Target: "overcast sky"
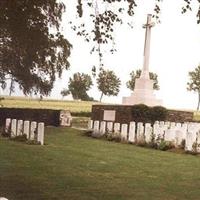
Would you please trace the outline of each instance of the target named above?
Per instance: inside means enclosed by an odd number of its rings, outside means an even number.
[[[158,98],[163,99],[164,105],[169,108],[174,108],[195,109],[197,102],[197,94],[186,91],[186,84],[188,80],[188,72],[193,70],[200,62],[200,25],[197,25],[195,16],[196,12],[181,15],[181,8],[183,5],[183,0],[165,0],[162,5],[161,24],[157,24],[152,30],[151,38],[150,71],[158,74],[159,79],[160,91],[156,93]],[[140,5],[136,10],[136,12],[132,20],[134,27],[133,29],[123,26],[115,32],[116,49],[118,50],[113,56],[105,52],[104,62],[106,67],[115,71],[115,73],[121,78],[122,83],[119,95],[116,97],[104,97],[103,102],[122,103],[122,96],[130,96],[131,92],[130,90],[126,88],[126,83],[129,79],[130,71],[142,68],[143,60],[143,54],[145,30],[141,27],[146,21],[146,16],[149,12],[151,14],[153,9],[155,0],[140,0]],[[63,32],[67,39],[72,43],[73,47],[71,56],[69,60],[71,64],[70,70],[63,73],[62,79],[57,81],[51,95],[52,98],[61,98],[60,91],[67,86],[68,79],[73,73],[78,72],[91,73],[91,69],[98,59],[95,55],[90,55],[91,45],[87,43],[81,38],[77,37],[75,32],[70,29],[68,22],[69,16],[73,17],[74,13],[72,0],[65,0],[67,2],[71,2],[67,9],[70,10],[63,18]],[[89,92],[89,95],[96,99],[100,99],[100,93],[95,85]]]

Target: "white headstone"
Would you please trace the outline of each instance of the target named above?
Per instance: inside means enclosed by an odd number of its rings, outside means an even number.
[[[100,135],[104,135],[106,131],[106,122],[105,121],[101,121],[100,126]]]
[[[176,130],[175,133],[175,147],[177,147],[177,148],[181,145],[183,138],[183,133],[181,128],[180,128]]]
[[[170,126],[170,122],[168,121],[166,121],[165,124],[169,129]]]
[[[171,128],[173,128],[177,125],[176,124],[175,122],[171,122],[170,125]]]
[[[120,131],[120,123],[114,123],[114,133],[119,133]]]
[[[9,132],[11,128],[11,118],[7,118],[6,120],[5,127],[5,133],[9,133]]]
[[[60,126],[68,127],[71,126],[72,117],[70,111],[66,110],[62,110],[61,112],[60,110]]]
[[[137,136],[136,134],[137,139],[137,143],[140,143],[145,141],[144,136],[144,127],[142,122],[138,122],[140,123],[137,123]]]
[[[23,134],[23,120],[18,120],[17,123],[17,134],[18,136]]]
[[[160,121],[160,123],[159,123],[162,128],[165,124],[165,122],[164,121]]]
[[[194,149],[193,150],[193,145],[196,141],[196,133],[194,130],[193,132],[191,128],[190,131],[188,131],[186,135],[185,146],[185,150],[188,151],[193,151]]]
[[[44,123],[40,122],[39,124],[38,122],[37,136],[37,141],[40,142],[41,145],[45,144],[44,143]]]
[[[16,119],[12,119],[11,126],[11,137],[16,137],[16,132],[17,124],[17,120]]]
[[[114,110],[104,110],[103,119],[105,121],[115,121],[116,111]]]
[[[167,129],[165,132],[165,138],[164,136],[165,141],[171,142],[175,143],[175,135],[176,129],[174,128],[169,128],[171,129]]]
[[[93,134],[92,135],[94,136],[98,136],[99,134],[99,121],[94,121],[94,123]]]
[[[30,135],[30,140],[34,140],[35,139],[37,124],[37,122],[33,121],[32,123],[31,121]]]
[[[181,128],[182,127],[181,123],[177,123],[176,126],[176,128]]]
[[[121,140],[123,141],[127,141],[128,125],[126,124],[122,124],[121,133]]]
[[[145,142],[147,142],[147,143],[151,142],[152,138],[153,131],[150,123],[146,123],[145,126]]]
[[[107,122],[107,131],[109,132],[113,132],[113,122]]]
[[[24,121],[24,123],[23,134],[27,135],[28,140],[30,137],[29,135],[30,131],[30,122],[28,121]]]
[[[136,133],[135,135],[136,129],[135,131],[136,127],[135,122],[130,122],[129,127],[129,132],[128,141],[132,143],[134,143],[136,140]]]
[[[154,124],[153,127],[153,134],[155,138],[156,141],[158,141],[164,138],[164,131],[163,127],[161,128],[159,124]]]
[[[88,130],[92,130],[93,128],[93,120],[89,120],[88,123]]]
[[[182,135],[183,133],[182,138],[185,139],[186,139],[186,135],[188,130],[187,128],[187,124],[183,124],[181,129],[182,131]]]

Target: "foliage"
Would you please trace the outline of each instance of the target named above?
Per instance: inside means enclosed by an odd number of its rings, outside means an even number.
[[[107,131],[105,135],[107,140],[110,141],[121,142],[122,140],[121,141],[121,136],[120,132],[109,132]]]
[[[92,85],[92,80],[90,76],[90,75],[78,72],[78,73],[73,74],[73,77],[69,79],[68,88],[69,89],[63,89],[65,90],[61,91],[61,94],[67,94],[67,95],[71,93],[74,99],[77,100],[85,100],[85,101],[89,100],[93,100],[92,98],[88,96],[87,92],[91,87],[93,84]]]
[[[158,106],[150,107],[146,105],[142,104],[132,105],[132,116],[134,120],[134,121],[139,122],[149,122],[153,123],[158,120],[160,121],[164,121],[166,119],[167,115],[167,109],[161,106]]]
[[[136,104],[138,105],[133,105],[132,108],[132,116],[135,122],[147,122],[149,119],[149,112],[150,110],[148,106],[143,104]]]
[[[188,83],[187,81],[187,90],[189,91],[193,91],[198,93],[198,99],[197,110],[199,110],[200,102],[200,64],[198,67],[193,70],[195,71],[190,71],[189,74],[189,79],[190,79]]]
[[[119,92],[119,88],[121,84],[121,82],[119,78],[115,75],[114,71],[109,70],[105,70],[102,68],[101,68],[97,78],[97,86],[99,90],[101,93],[100,102],[101,102],[103,95],[110,96],[117,96]]]
[[[73,20],[69,22],[71,24],[71,28],[80,36],[84,38],[88,42],[94,42],[93,48],[92,48],[91,52],[97,52],[99,57],[99,66],[101,67],[104,65],[103,60],[102,46],[107,45],[106,47],[109,47],[112,54],[116,51],[115,46],[115,40],[114,33],[117,28],[121,25],[128,25],[128,27],[133,28],[133,17],[136,11],[140,7],[145,5],[142,1],[134,0],[76,0],[77,4],[76,9],[77,7],[78,18],[76,14]],[[196,4],[193,4],[194,1],[190,0],[182,0],[183,2],[182,13],[186,13],[188,11],[192,10],[197,11],[197,23],[200,23],[200,2],[196,0]],[[153,14],[155,21],[160,22],[160,17],[162,0],[155,0],[151,3],[154,4],[152,11],[149,12]]]
[[[127,87],[128,88],[133,91],[135,87],[135,83],[136,79],[140,77],[141,75],[141,70],[136,70],[136,72],[132,71],[130,74],[131,79],[126,83]],[[158,75],[155,73],[149,72],[149,75],[150,79],[154,81],[153,88],[155,90],[159,90],[158,79]]]
[[[151,121],[165,121],[167,116],[168,111],[167,110],[165,107],[159,106],[155,106],[150,109]]]
[[[174,148],[173,144],[170,142],[166,141],[163,139],[161,139],[161,140],[157,146],[157,149],[164,151]]]
[[[23,135],[20,135],[10,138],[12,140],[22,142],[26,142],[27,140],[27,135],[25,134],[21,134]]]
[[[184,138],[181,142],[180,148],[183,149],[185,149],[185,140]]]
[[[0,84],[3,89],[6,87],[6,81],[10,78],[12,83],[10,87],[11,93],[14,89],[14,82],[18,83],[19,86],[26,95],[33,93],[39,93],[43,95],[49,95],[57,75],[60,77],[64,68],[68,70],[69,66],[68,58],[70,54],[71,45],[63,36],[60,32],[60,24],[63,11],[64,13],[65,7],[63,3],[58,3],[57,0],[38,1],[24,0],[17,1],[9,0],[2,0],[0,3],[0,11],[1,15],[0,20],[0,56],[1,60],[0,65]]]
[[[68,96],[70,93],[71,92],[67,89],[63,89],[61,92],[62,97]]]
[[[41,145],[41,142],[40,141],[32,140],[28,140],[27,139],[26,144],[31,145]]]

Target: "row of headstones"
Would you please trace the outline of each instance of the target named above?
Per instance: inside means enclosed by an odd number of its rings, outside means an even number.
[[[23,135],[25,134],[28,140],[30,140],[34,141],[34,140],[38,142],[42,145],[44,144],[44,122],[38,123],[34,121],[30,122],[31,121],[26,121],[14,119],[7,118],[6,120],[5,127],[5,133],[10,133],[10,137],[13,138],[17,136]]]
[[[165,141],[172,142],[175,147],[180,147],[183,141],[185,141],[185,151],[193,151],[195,143],[196,151],[200,153],[200,123],[176,123],[172,122],[156,121],[153,126],[149,123],[144,124],[140,122],[139,123],[131,122],[128,124],[124,124],[102,121],[96,121],[90,120],[88,124],[88,129],[92,131],[92,136],[102,136],[106,133],[119,133],[122,141],[123,140],[133,143],[137,143],[144,142],[148,143],[152,141],[152,137],[154,137],[156,142],[162,139]]]

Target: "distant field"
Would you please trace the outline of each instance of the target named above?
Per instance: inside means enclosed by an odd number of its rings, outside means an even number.
[[[195,111],[193,117],[194,120],[200,121],[200,111]]]
[[[3,96],[4,99],[0,101],[1,106],[5,107],[14,108],[42,108],[59,110],[61,109],[65,110],[69,110],[74,113],[89,112],[91,112],[92,105],[95,104],[100,104],[100,102],[82,101],[75,101],[48,99],[43,99],[41,102],[40,100],[35,98],[21,97],[15,97]],[[196,120],[200,121],[200,111],[194,111],[194,120]],[[185,110],[188,111],[192,111],[190,110]]]
[[[99,102],[76,101],[58,100],[49,100],[45,99],[41,101],[38,99],[29,98],[21,97],[4,97],[4,99],[0,101],[0,103],[3,107],[18,108],[41,108],[52,109],[61,110],[59,109],[69,110],[72,112],[91,112],[92,105],[96,103],[96,104]]]

